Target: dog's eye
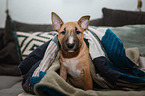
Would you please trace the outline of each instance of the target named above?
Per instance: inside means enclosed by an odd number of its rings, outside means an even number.
[[[76,34],[80,34],[81,32],[80,31],[76,31]]]
[[[64,35],[64,34],[67,32],[63,31],[60,33]]]

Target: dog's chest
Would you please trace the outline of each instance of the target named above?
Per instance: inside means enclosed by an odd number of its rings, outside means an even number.
[[[65,60],[67,61],[63,62],[63,65],[68,68],[68,74],[69,74],[74,77],[81,78],[81,75],[82,69],[80,65],[77,64],[79,64],[79,60]]]

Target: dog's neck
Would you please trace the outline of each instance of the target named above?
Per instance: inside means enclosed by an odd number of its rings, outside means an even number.
[[[78,56],[78,55],[80,51],[80,49],[76,50],[78,51],[72,52],[70,52],[64,51],[62,48],[61,53],[64,58],[72,58]]]

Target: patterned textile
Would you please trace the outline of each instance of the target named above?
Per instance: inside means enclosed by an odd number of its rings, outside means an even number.
[[[104,88],[123,89],[127,89],[125,90],[132,89],[130,90],[136,89],[140,89],[144,87],[145,87],[145,73],[136,67],[136,64],[135,64],[126,56],[125,51],[123,44],[119,38],[109,29],[96,29],[96,30],[90,27],[89,28],[89,29],[84,32],[84,37],[88,42],[89,43],[85,43],[89,46],[90,59],[91,57],[92,65],[90,62],[90,66],[93,66],[91,70],[90,69],[91,73],[94,83],[94,88]],[[52,92],[53,93],[56,91],[60,91],[57,93],[60,93],[65,94],[64,90],[58,90],[58,86],[61,87],[61,84],[57,84],[57,86],[52,85],[49,86],[47,83],[51,84],[55,83],[53,81],[51,82],[45,82],[57,77],[57,81],[61,81],[59,75],[58,77],[57,71],[59,68],[58,58],[56,58],[60,55],[58,54],[60,45],[59,45],[57,36],[55,36],[55,37],[45,44],[32,52],[24,61],[22,61],[19,67],[22,72],[22,75],[24,75],[24,80],[23,85],[27,84],[26,80],[30,78],[30,85],[34,85],[32,86],[35,87],[35,93],[40,94],[38,93],[44,93],[48,92],[48,94]],[[37,52],[41,49],[43,53],[43,55],[41,52],[40,56]],[[52,76],[51,78],[45,78],[48,80],[44,80],[46,75],[46,77]],[[39,57],[40,58],[36,58],[34,57]],[[27,68],[28,63],[29,67]],[[27,91],[30,87],[26,87],[28,88]],[[34,61],[36,62],[32,62],[32,60]],[[23,67],[25,67],[25,71],[24,69]],[[42,85],[41,81],[43,81]]]
[[[22,58],[25,59],[26,57],[27,56],[35,49],[43,44],[48,41],[56,35],[57,35],[57,32],[51,31],[53,32],[33,32],[29,33],[25,32],[19,32],[18,30],[17,35],[18,39],[20,48],[22,53]]]

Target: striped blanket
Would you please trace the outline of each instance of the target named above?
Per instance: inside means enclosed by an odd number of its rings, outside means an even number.
[[[57,36],[56,36],[52,39],[41,46],[32,52],[26,59],[22,61],[19,67],[23,76],[23,83],[22,85],[24,90],[28,93],[40,95],[44,96],[49,94],[53,96],[58,95],[72,95],[72,94],[77,96],[88,95],[95,95],[95,90],[100,89],[113,89],[134,90],[139,90],[145,88],[145,72],[137,68],[136,64],[126,56],[125,49],[122,42],[121,41],[110,29],[95,29],[91,27],[89,27],[84,33],[84,39],[89,48],[90,60],[90,69],[91,75],[93,79],[94,90],[91,90],[94,92],[84,91],[84,90],[73,87],[69,82],[65,82],[59,75],[59,66],[60,68],[59,59],[59,54],[60,44],[59,44]]]

